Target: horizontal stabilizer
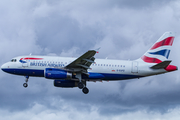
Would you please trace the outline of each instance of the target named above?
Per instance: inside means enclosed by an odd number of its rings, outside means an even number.
[[[162,69],[167,67],[171,62],[170,60],[165,60],[167,61],[164,61],[155,65],[150,68],[154,69]]]

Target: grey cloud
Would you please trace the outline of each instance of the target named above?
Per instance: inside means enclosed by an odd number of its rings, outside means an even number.
[[[166,0],[157,0],[159,1],[153,0],[142,0],[138,1],[128,0],[114,0],[114,3],[119,5],[121,7],[128,8],[133,9],[131,8],[138,9],[142,9],[154,6],[162,6],[167,4],[171,2],[172,1]]]
[[[18,2],[10,1],[12,3],[1,1],[0,7],[0,14],[2,19],[0,21],[0,50],[1,64],[9,60],[13,57],[30,53],[37,54],[54,54],[64,56],[78,56],[90,49],[101,47],[100,53],[95,56],[98,58],[103,58],[107,57],[115,59],[137,59],[166,31],[170,30],[177,33],[174,46],[170,56],[173,60],[172,63],[179,66],[179,58],[177,54],[179,50],[179,37],[178,33],[179,29],[179,7],[180,3],[177,1],[141,1],[137,3],[133,1],[107,1],[85,1],[79,0],[75,2],[71,1],[52,1],[34,1],[28,2],[22,1]],[[121,118],[133,115],[134,118],[143,118],[142,111],[146,111],[146,116],[150,115],[164,117],[158,114],[162,114],[171,116],[177,113],[179,105],[179,71],[157,76],[139,79],[135,79],[127,81],[122,81],[98,83],[87,83],[91,93],[84,96],[78,88],[69,89],[55,88],[52,81],[47,80],[43,78],[30,78],[29,86],[26,90],[21,86],[24,82],[24,77],[20,76],[15,76],[4,73],[0,71],[0,93],[1,97],[0,102],[1,108],[0,110],[14,117],[24,111],[28,111],[35,116],[41,116],[39,110],[44,111],[41,113],[56,113],[58,117],[61,116],[68,119],[72,119],[72,117],[68,118],[69,114],[73,114],[78,120],[80,117],[85,118],[84,114],[97,119],[101,118],[112,119],[116,117]],[[168,112],[170,109],[176,113]],[[65,113],[65,117],[60,113]],[[38,115],[34,115],[37,111]],[[157,113],[152,115],[153,112]]]
[[[93,46],[94,46],[97,34],[95,30],[94,32],[91,28],[86,27],[81,29],[76,21],[74,21],[71,19],[65,17],[65,18],[62,17],[54,19],[55,15],[54,16],[50,16],[50,19],[52,18],[52,20],[48,20],[48,17],[47,19],[45,18],[38,20],[36,28],[36,33],[38,41],[36,42],[43,48],[48,48],[49,50],[54,52],[57,53],[57,54],[62,52],[62,50],[67,51],[75,46],[79,47],[85,50],[87,50]]]

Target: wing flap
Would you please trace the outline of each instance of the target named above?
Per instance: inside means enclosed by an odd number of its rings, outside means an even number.
[[[78,66],[82,67],[86,69],[90,69],[91,68],[85,65],[79,64],[75,64]]]
[[[94,63],[94,61],[90,59],[84,59],[82,60],[86,61],[90,63]]]

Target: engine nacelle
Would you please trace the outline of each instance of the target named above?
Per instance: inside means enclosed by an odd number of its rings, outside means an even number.
[[[72,73],[70,73],[66,71],[60,69],[50,68],[46,68],[44,74],[45,78],[50,79],[71,79],[72,77]]]
[[[63,87],[68,88],[77,87],[79,82],[78,81],[66,80],[54,80],[54,86],[57,87]]]
[[[104,77],[105,76],[99,73],[89,73],[89,76],[83,75],[83,79],[103,79]]]

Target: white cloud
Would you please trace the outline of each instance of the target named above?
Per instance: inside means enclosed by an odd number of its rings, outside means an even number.
[[[47,120],[51,119],[56,120],[60,119],[73,120],[85,119],[88,120],[97,120],[101,119],[106,120],[117,120],[121,119],[132,120],[137,120],[141,119],[146,120],[178,120],[180,116],[179,107],[177,107],[173,109],[169,109],[167,113],[163,114],[162,114],[155,112],[147,112],[143,110],[139,110],[135,112],[129,112],[125,114],[113,115],[114,116],[109,115],[105,116],[98,113],[98,108],[94,106],[92,106],[90,111],[84,111],[82,112],[81,110],[75,109],[68,105],[64,108],[64,104],[61,104],[62,109],[56,110],[50,109],[45,107],[45,106],[36,103],[33,107],[27,110],[22,111],[18,111],[12,112],[5,110],[0,110],[0,119],[2,119],[11,120],[13,117],[13,120],[25,119],[28,120]]]

